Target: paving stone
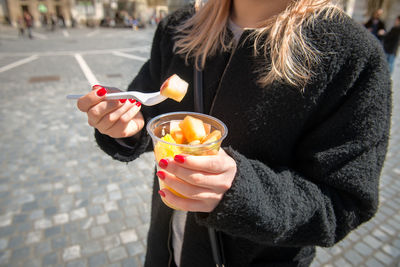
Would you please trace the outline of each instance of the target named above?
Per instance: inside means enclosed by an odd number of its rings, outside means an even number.
[[[373,258],[370,259],[364,264],[368,267],[382,267],[382,263],[379,262]]]
[[[123,222],[124,221],[113,221],[109,223],[104,225],[108,234],[113,234],[118,233],[126,229],[126,227]]]
[[[94,240],[95,241],[90,241],[82,245],[82,256],[86,256],[93,255],[93,254],[101,252],[103,248],[100,241]]]
[[[56,235],[61,234],[62,229],[61,228],[60,226],[56,226],[52,227],[45,229],[45,238],[50,238]]]
[[[127,258],[123,260],[122,261],[122,267],[139,267],[141,266],[137,261],[135,258]]]
[[[22,247],[20,248],[14,249],[12,253],[12,259],[15,260],[19,261],[23,261],[29,257],[31,247]]]
[[[375,258],[381,262],[382,263],[386,265],[388,265],[392,264],[392,259],[387,255],[379,251],[376,254],[375,252],[374,258]]]
[[[26,214],[18,214],[14,216],[13,222],[15,223],[19,223],[26,222],[28,218],[28,215]]]
[[[76,246],[71,246],[64,249],[63,253],[62,258],[64,261],[69,261],[80,258],[81,256],[81,249],[79,245],[74,245]]]
[[[96,238],[102,237],[106,235],[106,232],[103,226],[98,226],[91,228],[90,233],[91,231],[91,237],[94,239],[98,239]]]
[[[44,255],[49,253],[53,251],[52,250],[51,245],[49,240],[45,240],[35,245],[34,251],[35,255]]]
[[[63,248],[67,246],[68,242],[68,241],[66,236],[57,236],[52,239],[52,246],[54,250],[58,250]]]
[[[108,259],[107,254],[108,253],[102,252],[100,253],[99,253],[89,257],[89,267],[94,267],[107,266]]]
[[[8,239],[5,238],[1,238],[0,241],[0,251],[1,251],[5,250],[8,246]]]
[[[80,209],[72,210],[70,216],[71,221],[73,221],[86,218],[87,216],[87,212],[85,208],[78,208]]]
[[[120,190],[119,186],[117,185],[119,184],[113,183],[109,184],[107,186],[107,192],[111,192],[113,191]]]
[[[107,202],[107,197],[103,195],[101,195],[93,197],[92,202],[92,203],[97,204],[102,204]]]
[[[5,250],[7,251],[0,251],[0,265],[4,265],[5,266],[7,265],[9,261],[11,256],[11,251],[9,250]]]
[[[86,261],[85,259],[81,259],[79,260],[75,260],[67,263],[66,266],[67,267],[84,267],[88,266],[86,265]]]
[[[372,236],[365,236],[363,240],[370,246],[375,249],[377,249],[382,246],[383,243],[379,240],[375,238]]]
[[[67,193],[71,194],[79,192],[83,191],[82,190],[81,185],[77,184],[69,186],[67,188]]]
[[[94,219],[95,218],[91,217],[87,219],[86,219],[83,221],[81,222],[83,223],[81,229],[86,230],[88,230],[94,223]]]
[[[125,245],[127,249],[130,256],[135,256],[145,252],[145,248],[140,241],[136,241],[134,242],[128,243]]]
[[[360,242],[356,244],[354,248],[362,255],[364,256],[368,256],[372,254],[373,250],[367,245],[363,243]]]
[[[88,210],[88,214],[91,216],[96,216],[104,213],[104,210],[102,206],[100,205],[92,205],[87,208]]]
[[[51,206],[53,207],[49,207],[44,210],[45,215],[48,216],[52,216],[56,214],[57,212],[57,207]]]
[[[137,241],[138,239],[138,237],[135,230],[134,229],[130,230],[124,231],[120,233],[120,237],[123,244],[125,244]]]
[[[44,216],[44,211],[42,210],[35,210],[31,212],[29,216],[30,221],[31,220],[35,220],[42,219]]]
[[[24,223],[20,223],[14,224],[15,228],[16,229],[14,230],[20,234],[24,234],[29,232],[32,228],[32,224],[29,222],[22,222]]]
[[[121,243],[119,237],[116,235],[111,235],[113,236],[108,236],[103,239],[103,244],[105,252],[106,251],[110,250],[112,248],[118,247]]]
[[[0,227],[0,237],[10,236],[11,235],[15,232],[16,228],[15,225],[7,225],[9,226]]]
[[[17,235],[19,236],[14,236],[11,238],[10,238],[8,246],[9,249],[14,249],[19,247],[23,244],[24,238],[25,237],[21,236]]]
[[[58,260],[58,257],[57,253],[52,253],[45,255],[43,258],[43,266],[51,266],[57,264]]]
[[[108,202],[104,203],[104,208],[106,212],[109,212],[113,210],[118,210],[118,206],[117,202],[113,201]]]
[[[120,211],[116,210],[110,210],[112,211],[108,212],[108,215],[111,221],[119,221],[123,219],[124,218],[124,214]]]
[[[383,251],[391,257],[394,258],[398,258],[396,257],[400,256],[400,249],[397,248],[388,244],[387,244],[382,247]]]
[[[40,208],[39,207],[37,201],[33,201],[33,202],[26,203],[22,205],[21,211],[23,212],[27,212],[32,210]]]
[[[35,229],[37,230],[41,230],[46,229],[52,227],[52,225],[53,225],[51,220],[46,218],[42,218],[44,219],[40,219],[36,221],[35,220],[34,226],[35,224]]]
[[[121,191],[111,191],[113,192],[109,192],[108,195],[109,199],[113,201],[122,199],[122,195]]]
[[[40,259],[30,259],[26,261],[20,266],[27,267],[42,267],[43,265]],[[62,266],[52,265],[55,267],[60,267]]]
[[[363,259],[356,251],[350,250],[344,254],[344,257],[354,266],[359,266]]]
[[[124,247],[120,246],[121,247],[116,247],[111,249],[107,252],[109,260],[112,262],[120,261],[121,260],[128,257],[126,250]]]
[[[76,244],[81,244],[85,243],[90,240],[89,233],[86,231],[82,231],[76,231],[70,234],[70,239],[71,243]]]
[[[340,267],[352,267],[350,263],[349,263],[343,258],[342,258],[338,259],[338,260],[334,262],[335,266]]]
[[[59,225],[64,224],[68,222],[69,222],[69,214],[67,213],[59,213],[61,214],[57,214],[53,216],[53,220],[55,225]]]

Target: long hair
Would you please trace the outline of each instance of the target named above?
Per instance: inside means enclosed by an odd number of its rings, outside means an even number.
[[[312,67],[319,63],[322,56],[320,52],[307,38],[304,32],[304,28],[314,23],[317,17],[321,15],[328,17],[341,13],[339,8],[332,4],[330,0],[294,0],[283,12],[265,21],[262,27],[253,32],[254,50],[255,55],[263,51],[265,57],[269,56],[271,60],[258,70],[259,76],[258,82],[263,86],[270,84],[274,81],[281,81],[303,90],[313,74]],[[174,50],[179,54],[185,55],[187,63],[190,58],[194,58],[196,67],[200,69],[204,68],[207,57],[215,55],[219,51],[228,51],[233,43],[227,42],[227,26],[231,9],[232,0],[210,0],[203,5],[195,4],[196,13],[177,28],[177,36]]]

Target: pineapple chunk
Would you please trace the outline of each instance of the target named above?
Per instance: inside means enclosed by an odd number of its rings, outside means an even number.
[[[155,157],[157,161],[157,162],[164,158],[173,157],[181,152],[178,146],[171,145],[161,142],[157,142],[157,143],[154,149]],[[162,140],[173,144],[177,144],[173,138],[170,134],[166,134],[165,136],[160,139]]]

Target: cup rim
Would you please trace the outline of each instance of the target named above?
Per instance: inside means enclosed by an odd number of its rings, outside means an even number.
[[[226,137],[228,133],[228,129],[227,127],[222,121],[215,117],[206,114],[194,112],[182,111],[177,111],[179,112],[174,112],[164,113],[157,116],[153,118],[149,121],[147,122],[146,129],[151,138],[163,143],[180,147],[191,148],[197,148],[208,147],[220,142],[222,142]],[[167,142],[168,141],[163,140],[155,135],[153,133],[150,128],[150,126],[152,122],[160,118],[165,116],[169,116],[170,115],[196,115],[206,117],[210,119],[214,120],[222,126],[224,130],[224,132],[221,137],[221,138],[213,142],[208,143],[204,144],[193,145],[185,144],[179,144]]]

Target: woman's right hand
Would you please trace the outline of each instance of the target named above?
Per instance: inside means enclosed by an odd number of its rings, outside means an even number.
[[[144,126],[144,120],[140,111],[141,103],[132,99],[126,100],[113,100],[105,101],[105,94],[112,91],[106,89],[99,85],[95,85],[89,93],[78,99],[77,105],[80,111],[87,113],[89,125],[96,128],[102,133],[114,138],[123,138],[133,136],[142,130]]]

